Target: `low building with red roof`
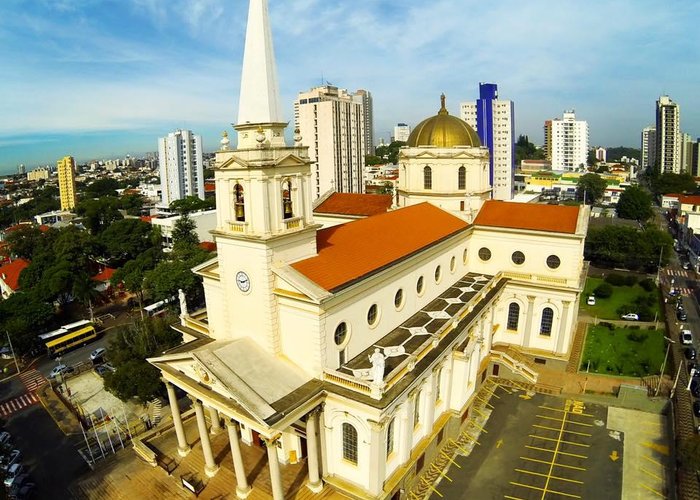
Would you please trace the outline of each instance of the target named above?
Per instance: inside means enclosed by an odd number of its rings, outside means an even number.
[[[19,258],[21,259],[16,259],[0,267],[0,297],[4,299],[8,298],[10,295],[19,290],[19,278],[22,271],[23,270],[30,265],[29,261]]]
[[[386,213],[392,206],[392,195],[370,194],[345,193],[332,192],[316,201],[313,209],[315,222],[322,224],[327,227],[379,214]]]

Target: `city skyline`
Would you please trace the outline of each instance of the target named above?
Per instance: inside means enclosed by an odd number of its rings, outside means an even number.
[[[427,4],[416,2],[363,1],[333,5],[315,0],[286,3],[273,0],[272,21],[285,120],[293,122],[293,103],[297,92],[328,82],[353,91],[361,87],[370,91],[374,97],[375,141],[388,140],[396,122],[412,125],[439,109],[439,94],[445,92],[450,113],[459,117],[459,102],[476,99],[478,82],[493,82],[515,105],[516,134],[527,134],[535,144],[543,144],[543,122],[572,108],[591,125],[591,145],[639,147],[640,130],[654,121],[654,104],[659,95],[667,94],[681,106],[681,128],[694,137],[700,135],[699,99],[693,88],[700,71],[687,57],[699,40],[691,25],[700,8],[689,1],[677,1],[673,10],[651,2],[595,2],[587,4],[534,2],[523,5],[511,2],[485,8],[474,2],[463,2],[456,10],[453,2],[443,0]],[[12,0],[0,4],[0,39],[6,49],[0,58],[7,75],[0,83],[5,98],[0,105],[0,174],[13,173],[20,162],[32,168],[71,154],[78,161],[110,155],[156,151],[158,138],[172,129],[185,128],[202,135],[205,151],[216,150],[221,132],[237,119],[238,103],[229,96],[238,95],[246,2],[227,5],[222,1],[166,2],[158,0],[132,0],[116,3],[93,0],[42,2],[31,5]],[[625,20],[617,26],[605,21]]]

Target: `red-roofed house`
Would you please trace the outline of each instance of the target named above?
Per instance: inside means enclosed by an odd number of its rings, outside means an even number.
[[[19,278],[21,271],[28,267],[29,262],[23,259],[17,259],[0,267],[0,297],[4,299],[8,298],[13,293],[19,290]]]
[[[105,266],[101,268],[99,272],[91,277],[92,281],[96,282],[95,289],[99,292],[104,292],[111,288],[111,284],[110,281],[115,271],[115,269]]]

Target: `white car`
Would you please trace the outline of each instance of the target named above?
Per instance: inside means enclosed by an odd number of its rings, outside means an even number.
[[[106,350],[105,348],[96,348],[90,355],[90,361],[94,361],[100,358],[105,354]]]
[[[10,467],[5,475],[4,485],[8,488],[11,488],[14,483],[15,478],[24,472],[25,468],[23,464],[19,463],[15,463]]]
[[[635,321],[639,320],[639,318],[638,314],[634,313],[628,313],[621,316],[621,319],[626,320]]]
[[[681,342],[684,345],[692,345],[693,343],[692,331],[685,329],[681,331],[681,336],[680,334]]]
[[[596,304],[596,300],[595,296],[592,296],[592,295],[587,298],[587,305],[591,306]]]
[[[67,373],[71,373],[75,370],[73,368],[68,366],[64,364],[60,364],[55,367],[52,370],[49,375],[50,379],[56,378],[59,374],[63,375]]]

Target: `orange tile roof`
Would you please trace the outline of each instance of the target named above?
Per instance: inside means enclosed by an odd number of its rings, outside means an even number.
[[[474,226],[488,226],[560,233],[575,233],[579,214],[579,207],[575,206],[544,205],[538,204],[517,203],[489,200],[482,207],[474,222]]]
[[[153,217],[149,215],[147,216],[140,216],[140,220],[147,223],[151,223]]]
[[[313,210],[317,213],[362,216],[371,216],[387,212],[391,206],[392,202],[392,195],[387,195],[344,193],[334,193]]]
[[[200,242],[198,246],[202,249],[208,252],[212,252],[216,251],[217,247],[215,242],[207,241],[202,241],[204,242]]]
[[[700,205],[700,196],[696,195],[680,195],[679,198],[679,202],[682,204],[687,204]]]
[[[29,262],[21,258],[15,260],[4,266],[0,267],[0,277],[6,284],[10,288],[14,291],[19,290],[19,277],[22,270],[29,266]]]
[[[427,202],[321,230],[317,234],[317,247],[318,255],[292,264],[293,268],[326,290],[335,291],[347,286],[467,228],[468,223],[428,203]]]
[[[115,271],[115,269],[109,267],[105,267],[104,269],[97,274],[91,277],[92,281],[104,282],[109,281],[112,277]]]

